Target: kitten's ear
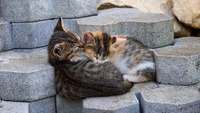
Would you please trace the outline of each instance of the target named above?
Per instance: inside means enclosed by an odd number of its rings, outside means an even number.
[[[112,37],[111,38],[111,42],[113,45],[116,41],[118,39],[114,36]]]
[[[54,32],[59,31],[65,31],[63,23],[63,21],[62,17],[60,18],[59,19],[56,26],[54,30]]]
[[[93,43],[93,39],[94,41],[93,36],[91,32],[85,32],[83,36],[83,40],[86,44]]]
[[[54,55],[60,58],[61,57],[63,52],[65,48],[65,43],[63,42],[61,43],[59,43],[54,46],[53,53]]]

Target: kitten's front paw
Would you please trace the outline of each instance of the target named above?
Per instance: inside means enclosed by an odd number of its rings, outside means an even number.
[[[124,76],[123,74],[123,79],[130,82],[134,82],[135,83],[140,82],[139,77],[134,75],[129,75],[125,74]]]

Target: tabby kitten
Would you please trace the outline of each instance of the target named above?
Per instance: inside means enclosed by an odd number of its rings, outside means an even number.
[[[56,27],[55,28],[54,33],[51,38],[48,45],[49,61],[49,62],[55,69],[56,84],[57,90],[59,95],[63,96],[69,99],[82,99],[88,97],[106,96],[117,95],[122,94],[129,91],[133,84],[127,81],[124,81],[121,74],[112,64],[108,62],[103,64],[97,64],[91,61],[87,54],[83,43],[80,39],[79,36],[74,33],[64,29],[64,27],[62,23],[62,17],[58,22]]]
[[[95,31],[97,32],[88,32],[84,33],[83,39],[85,42],[87,47],[87,44],[91,45],[93,49],[93,61],[97,61],[101,63],[105,62],[105,58],[107,62],[108,61],[112,62],[116,68],[118,68],[123,75],[123,79],[132,82],[143,82],[148,81],[155,80],[155,64],[151,52],[147,49],[148,48],[139,42],[131,38],[122,36],[115,37],[108,34],[100,31]],[[102,57],[97,57],[99,55]]]

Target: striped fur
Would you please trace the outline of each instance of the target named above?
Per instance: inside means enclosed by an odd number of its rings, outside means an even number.
[[[81,99],[89,97],[106,96],[117,95],[122,94],[129,91],[129,90],[132,86],[132,83],[123,80],[121,73],[110,63],[109,62],[102,64],[97,64],[93,62],[87,57],[87,53],[83,50],[81,46],[84,46],[77,35],[73,33],[68,30],[63,29],[63,25],[61,25],[62,20],[59,20],[53,35],[52,36],[49,42],[48,48],[49,56],[49,62],[54,66],[55,70],[56,84],[57,90],[59,95],[66,97],[64,98],[73,99]],[[75,56],[82,59],[75,60],[75,61],[70,59],[74,58],[71,56]],[[76,46],[80,46],[81,49],[77,49],[75,50],[73,49],[78,47]],[[62,27],[62,28],[59,28],[59,26]],[[83,60],[82,58],[83,56],[84,58]]]

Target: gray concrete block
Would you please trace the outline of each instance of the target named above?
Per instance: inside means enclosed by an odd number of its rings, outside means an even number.
[[[0,55],[0,98],[4,100],[19,101],[32,101],[52,96],[56,94],[55,84],[54,77],[54,68],[48,64],[47,58],[48,60],[47,48],[41,48],[43,49],[25,50],[16,50],[6,52],[2,52]]]
[[[55,99],[56,98],[53,97],[45,99],[32,102],[18,102],[4,101],[0,102],[0,112],[3,113],[56,113],[55,106]]]
[[[156,65],[157,81],[160,83],[166,84],[183,85],[192,85],[200,82],[200,76],[199,78],[200,72],[200,49],[188,45],[187,47],[173,46],[166,47],[153,50],[154,52],[154,54]]]
[[[11,24],[7,22],[5,22],[1,17],[0,20],[0,52],[6,50],[12,49],[13,48],[12,39],[11,28]]]
[[[138,113],[140,112],[139,107],[139,103],[135,95],[130,92],[125,94],[117,96],[104,97],[88,98],[84,100],[83,101],[83,112],[86,113]]]
[[[132,14],[138,14],[143,12],[140,11],[136,8],[110,8],[112,9],[101,10],[98,12],[98,16],[104,16],[117,15]]]
[[[139,13],[137,14],[126,14],[118,16],[119,15],[103,16],[97,16],[79,19],[77,20],[78,26],[78,31],[80,36],[82,36],[84,32],[91,31],[101,30],[108,33],[116,35],[126,35],[134,38],[135,39],[140,41],[145,45],[151,48],[156,48],[173,44],[174,40],[173,35],[174,34],[173,29],[173,23],[172,18],[169,17],[165,15],[159,14],[153,14]]]
[[[65,18],[71,18],[82,17],[97,14],[96,5],[96,1],[94,0],[83,0],[85,1],[79,0],[45,0],[29,1],[19,0],[15,1],[11,0],[2,0],[1,4],[2,10],[2,15],[5,19],[6,21],[13,22],[28,22],[32,21],[45,20],[49,19],[62,17]]]
[[[175,40],[174,46],[187,47],[189,46],[192,47],[190,46],[195,47],[200,47],[200,38],[198,37],[184,37],[176,39]]]
[[[56,103],[57,113],[82,113],[83,109],[83,101],[81,100],[69,100],[65,98],[60,96],[61,95],[56,95]]]
[[[35,21],[47,19],[53,18],[53,14],[52,1],[50,0],[39,0],[35,1],[25,0],[27,1],[21,0],[14,1],[12,0],[1,0],[2,4],[1,2],[2,11],[2,15],[6,21],[13,22],[22,22]]]
[[[53,20],[50,20],[37,22],[23,23],[12,23],[13,39],[13,43],[15,48],[31,48],[47,46],[52,34],[57,22],[57,19]],[[64,25],[66,29],[69,29],[74,32],[77,32],[77,24],[76,19],[64,19]]]
[[[65,29],[71,29],[69,30],[75,33],[78,33],[77,26],[77,20],[75,19],[63,19],[63,21]],[[56,19],[56,21],[57,21],[57,20]]]
[[[48,44],[49,40],[50,39],[57,21],[55,20],[48,20],[46,21],[35,22],[27,23],[12,23],[13,41],[13,45],[14,43],[15,48],[31,48],[45,46]]]
[[[142,92],[141,94],[141,98],[142,102],[141,103],[143,111],[143,113],[199,113],[200,109],[200,93],[196,90],[185,87],[177,86],[173,87],[158,88],[146,92]]]
[[[42,99],[44,100],[39,100],[32,102],[29,103],[29,113],[56,113],[56,106],[55,97],[49,97],[51,98]]]
[[[97,14],[96,5],[96,1],[94,0],[83,0],[85,1],[81,0],[54,0],[53,3],[54,13],[56,18],[58,18],[62,16],[64,18],[70,18],[83,17],[92,15],[96,15]]]

